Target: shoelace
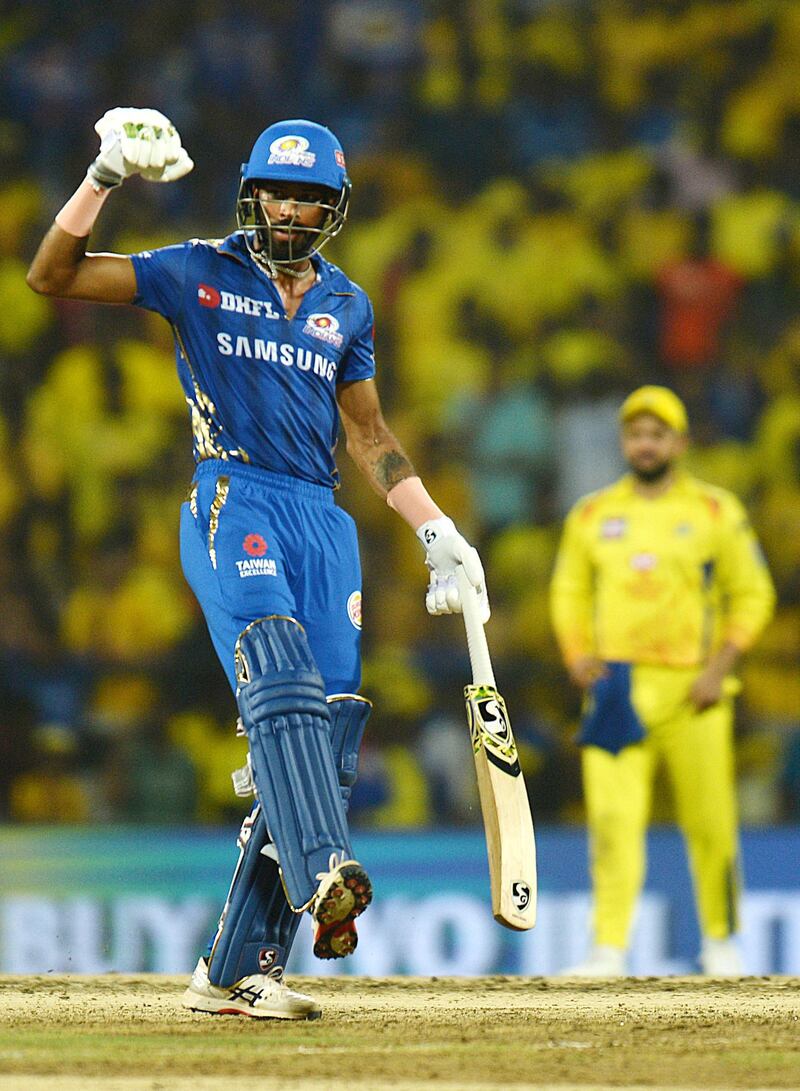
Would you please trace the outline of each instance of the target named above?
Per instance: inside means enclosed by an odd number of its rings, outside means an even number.
[[[317,873],[315,877],[317,881],[321,881],[327,877],[330,873],[332,871],[343,864],[345,859],[345,854],[342,850],[341,856],[335,852],[330,853],[328,871]]]

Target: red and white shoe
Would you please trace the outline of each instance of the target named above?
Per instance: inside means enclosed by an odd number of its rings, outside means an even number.
[[[205,959],[200,957],[189,984],[182,997],[182,1006],[193,1011],[224,1015],[244,1015],[252,1017],[291,1020],[311,1020],[319,1018],[322,1013],[318,1004],[310,997],[290,989],[282,980],[282,973],[249,975],[229,987],[215,986],[210,983]]]
[[[358,939],[354,921],[368,906],[372,899],[372,886],[365,870],[356,860],[338,860],[335,854],[330,858],[329,871],[318,875],[320,882],[311,910],[316,925],[313,950],[315,956],[321,959],[342,958],[352,954],[357,945]]]

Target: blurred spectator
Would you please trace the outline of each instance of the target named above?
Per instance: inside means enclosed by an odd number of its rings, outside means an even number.
[[[548,479],[553,441],[552,416],[546,400],[535,386],[518,380],[507,364],[497,359],[489,371],[491,378],[488,388],[480,394],[458,393],[452,398],[445,425],[457,435],[470,476],[470,487],[476,514],[483,532],[490,535],[513,523],[538,522],[542,516],[542,487]]]
[[[480,820],[475,772],[463,705],[455,699],[451,705],[438,706],[422,723],[416,745],[417,756],[429,787],[432,821],[450,825],[473,824]],[[453,686],[453,696],[458,697],[458,690]]]
[[[175,714],[169,721],[166,736],[171,746],[179,750],[195,771],[196,785],[195,815],[205,822],[235,821],[247,806],[245,802],[233,796],[231,774],[245,764],[247,759],[247,745],[242,736],[238,734],[232,718],[219,722],[204,709],[192,709]]]
[[[602,366],[581,378],[563,398],[555,416],[556,514],[561,519],[579,497],[602,486],[623,472],[624,466],[618,443],[619,379],[609,368]]]
[[[91,816],[91,801],[81,777],[76,760],[78,745],[74,732],[62,724],[42,724],[32,734],[33,766],[15,778],[10,787],[10,818],[22,822],[57,824],[85,824]]]
[[[192,822],[197,816],[197,771],[188,754],[170,740],[162,719],[152,714],[128,726],[123,736],[117,740],[106,768],[112,812],[115,819],[127,822],[158,824],[178,824]]]
[[[695,218],[695,232],[691,251],[684,259],[668,263],[658,273],[656,284],[661,307],[659,346],[660,360],[671,369],[706,367],[718,362],[721,354],[722,336],[731,318],[742,287],[742,282],[737,272],[709,254],[709,220],[702,212]]]

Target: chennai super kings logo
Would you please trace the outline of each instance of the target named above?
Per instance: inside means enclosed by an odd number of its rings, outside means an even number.
[[[517,750],[504,699],[492,686],[466,686],[464,691],[469,725],[473,749],[476,754],[483,748],[488,760],[505,773],[515,777],[521,773]]]

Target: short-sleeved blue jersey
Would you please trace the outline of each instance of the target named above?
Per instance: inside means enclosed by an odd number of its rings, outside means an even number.
[[[334,455],[338,432],[337,383],[370,379],[375,373],[372,306],[366,294],[337,267],[318,256],[313,259],[317,274],[316,283],[307,291],[294,318],[287,319],[277,287],[249,256],[240,232],[219,241],[195,240],[132,256],[138,288],[134,303],[163,315],[173,327],[179,376],[191,411],[195,459],[236,459],[274,472],[333,487],[339,482]]]

